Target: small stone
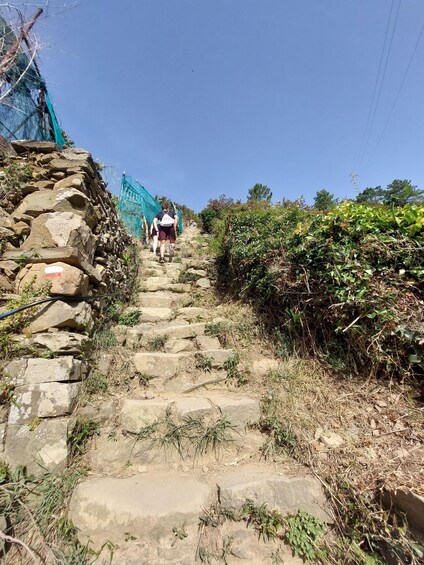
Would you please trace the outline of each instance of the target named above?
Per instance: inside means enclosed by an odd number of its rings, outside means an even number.
[[[139,465],[137,468],[137,472],[140,473],[147,473],[148,471],[147,467],[144,465]]]
[[[339,435],[333,432],[326,432],[321,435],[320,440],[322,442],[328,447],[331,448],[335,448],[339,447],[344,444],[344,442],[343,438]]]
[[[143,398],[147,400],[152,399],[154,399],[156,395],[150,391],[146,391],[143,396]]]
[[[209,468],[207,466],[203,466],[202,468],[202,472],[204,473],[208,473],[209,472]]]
[[[372,435],[375,437],[379,437],[380,435],[380,434],[379,430],[376,429],[372,431]]]

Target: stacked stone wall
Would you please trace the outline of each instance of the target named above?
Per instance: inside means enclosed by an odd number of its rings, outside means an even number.
[[[87,352],[91,350],[93,332],[98,324],[99,315],[106,296],[125,297],[131,293],[132,275],[126,252],[131,239],[119,221],[112,198],[90,153],[82,149],[70,148],[62,150],[51,142],[20,141],[8,146],[2,145],[0,159],[0,295],[3,312],[7,307],[7,300],[20,295],[25,288],[43,289],[44,294],[62,297],[32,310],[31,318],[19,334],[9,336],[16,359],[2,359],[2,387],[13,391],[13,403],[0,404],[0,455],[11,465],[24,464],[33,472],[62,469],[68,462],[67,438],[75,422],[73,413],[83,380],[87,373]]]

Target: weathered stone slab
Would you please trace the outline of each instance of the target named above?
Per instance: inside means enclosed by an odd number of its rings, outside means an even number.
[[[206,357],[211,360],[212,367],[215,368],[222,367],[229,358],[234,354],[234,350],[230,349],[218,349],[214,350],[203,350],[199,352]]]
[[[150,377],[160,377],[169,378],[175,376],[181,368],[182,362],[187,358],[185,354],[155,353],[151,352],[146,353],[138,353],[134,355],[133,360],[134,365],[139,373],[143,374]]]
[[[211,490],[207,485],[193,479],[178,476],[174,473],[159,473],[152,477],[140,475],[122,479],[107,478],[90,480],[79,484],[76,488],[71,499],[69,516],[79,531],[80,538],[83,543],[90,537],[96,549],[107,540],[115,544],[123,541],[127,532],[140,539],[156,540],[168,535],[176,524],[192,525],[197,523],[202,508],[207,506]]]
[[[101,423],[106,422],[112,423],[114,419],[115,414],[115,410],[114,403],[113,399],[103,399],[105,400],[96,401],[92,404],[88,404],[84,406],[79,406],[78,411],[78,418],[93,421]]]
[[[292,477],[285,474],[281,471],[277,474],[261,465],[250,465],[238,469],[221,478],[217,482],[221,504],[226,508],[239,509],[248,498],[257,506],[266,503],[269,509],[277,509],[283,514],[295,514],[299,510],[308,512],[326,522],[333,522],[328,504],[319,482],[315,479],[310,477]]]
[[[199,278],[196,282],[196,286],[203,289],[208,289],[211,287],[211,283],[210,279],[206,278]]]
[[[184,307],[177,310],[177,317],[187,320],[204,320],[210,317],[209,311],[203,308],[195,307]]]
[[[259,401],[248,398],[215,397],[211,396],[211,401],[218,406],[222,414],[226,416],[230,423],[240,429],[245,428],[247,424],[257,422],[259,419],[261,414]]]
[[[146,322],[169,321],[173,317],[174,313],[171,308],[163,307],[141,307],[139,310],[141,315],[140,318],[140,322]]]
[[[413,530],[418,534],[420,538],[424,538],[424,522],[423,518],[424,514],[424,497],[417,494],[404,488],[400,488],[390,492],[386,491],[383,495],[383,502],[389,509],[394,505],[396,509],[401,510],[406,516],[408,523]]]
[[[15,386],[20,386],[54,382],[69,382],[82,380],[84,375],[83,368],[84,370],[83,362],[70,356],[66,357],[52,359],[34,358],[13,360],[4,369],[6,377],[8,377]]]
[[[93,206],[87,196],[82,192],[74,188],[63,188],[58,190],[41,190],[27,195],[13,213],[14,218],[19,219],[26,216],[36,217],[42,214],[50,212],[68,212],[80,215],[92,229],[97,223],[97,218]]]
[[[43,333],[35,334],[29,338],[31,345],[40,351],[49,351],[56,354],[65,355],[71,355],[80,354],[88,351],[92,340],[86,335],[75,333],[60,331],[61,332]]]
[[[181,325],[171,322],[169,325],[158,328],[154,328],[149,332],[144,335],[143,334],[142,343],[146,342],[150,340],[156,335],[161,335],[166,334],[171,339],[187,339],[196,337],[204,334],[205,328],[205,323],[185,324]]]
[[[219,339],[217,337],[205,336],[198,336],[196,339],[197,346],[201,349],[206,350],[217,350],[221,347]]]
[[[174,339],[166,341],[164,348],[165,353],[174,353],[191,352],[195,350],[194,344],[191,340],[187,339],[181,339],[173,340]]]
[[[54,185],[54,190],[57,190],[65,188],[75,188],[81,190],[84,186],[85,175],[80,173],[79,173],[68,176],[61,180],[57,181]]]
[[[158,308],[170,308],[172,304],[172,295],[158,292],[146,292],[144,293],[139,293],[139,297],[138,302],[141,307]]]
[[[54,295],[58,294],[67,296],[86,295],[89,287],[89,278],[80,269],[62,262],[50,263],[52,264],[41,263],[26,265],[19,273],[16,280],[16,289],[19,294],[23,287],[33,281],[35,289],[47,283],[51,283],[50,294]]]
[[[11,405],[9,415],[8,424],[24,424],[36,418],[56,417],[71,414],[75,406],[80,385],[78,382],[66,383],[49,382],[40,384],[17,387],[14,392],[16,401]]]
[[[45,263],[49,264],[57,262],[62,262],[80,268],[89,275],[90,280],[98,283],[101,282],[101,278],[94,268],[81,253],[79,249],[75,247],[65,247],[41,248],[36,248],[29,250],[22,249],[11,251],[6,251],[3,255],[3,259],[18,260],[26,259],[32,263]]]
[[[87,224],[80,215],[69,212],[55,212],[40,215],[33,220],[31,227],[31,233],[21,246],[22,249],[30,250],[35,248],[66,247],[76,247],[83,253],[89,262],[93,260],[95,248],[95,237]]]
[[[91,306],[83,301],[76,304],[68,304],[62,301],[58,300],[43,307],[42,307],[34,319],[25,329],[25,334],[44,332],[51,328],[64,328],[75,329],[81,331],[86,331],[90,333],[94,324]]]
[[[4,460],[13,468],[20,464],[26,466],[28,473],[37,474],[43,474],[46,470],[58,472],[62,471],[66,468],[68,457],[67,437],[74,424],[74,418],[56,418],[42,421],[33,429],[26,425],[8,425],[5,446]]]
[[[142,427],[155,421],[159,418],[165,416],[167,407],[169,406],[170,402],[169,400],[157,399],[146,400],[125,399],[122,406],[121,417],[121,424],[123,429],[131,433],[138,433]]]
[[[20,140],[15,140],[10,142],[15,151],[19,154],[27,152],[46,153],[44,154],[51,153],[60,149],[54,142],[46,141]]]
[[[6,211],[1,208],[0,209],[0,227],[8,229],[12,229],[14,222],[12,216],[6,212]]]
[[[189,416],[195,418],[203,416],[210,413],[214,411],[214,407],[212,403],[206,398],[200,397],[184,397],[180,398],[176,398],[174,404],[178,415],[182,418]]]
[[[140,281],[140,290],[144,290],[152,292],[160,290],[164,290],[168,285],[172,283],[172,279],[167,277],[150,277],[144,281]]]

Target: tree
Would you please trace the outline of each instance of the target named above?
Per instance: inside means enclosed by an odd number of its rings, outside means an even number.
[[[317,191],[316,195],[314,198],[314,207],[318,210],[324,211],[329,210],[335,207],[338,201],[333,194],[329,193],[325,188],[321,190]]]
[[[387,205],[403,206],[409,203],[420,203],[424,202],[424,190],[417,190],[417,186],[413,186],[410,180],[404,180],[396,179],[388,185],[384,196],[383,203]]]
[[[402,206],[412,203],[424,203],[424,191],[417,189],[417,186],[412,185],[410,180],[406,180],[395,179],[392,183],[388,184],[386,188],[384,189],[380,186],[373,188],[368,187],[358,194],[356,201],[360,203],[369,203]]]
[[[255,202],[263,201],[270,202],[272,198],[272,192],[270,188],[264,185],[257,183],[248,191],[248,199],[247,197],[248,202],[257,201]]]
[[[381,186],[373,187],[368,187],[358,194],[356,200],[359,203],[381,203],[384,197],[385,191]]]

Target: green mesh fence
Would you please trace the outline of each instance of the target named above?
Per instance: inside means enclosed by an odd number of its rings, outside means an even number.
[[[15,33],[2,16],[0,16],[0,61],[7,61],[16,44],[21,45],[9,63],[5,63],[0,74],[0,134],[9,141],[20,139],[55,141],[61,148],[66,143],[55,114],[44,80],[39,71],[35,58],[29,56],[22,48],[23,43],[17,38]]]
[[[147,223],[147,230],[152,223],[154,218],[161,209],[161,204],[140,184],[129,176],[124,174],[121,181],[121,190],[118,202],[118,215],[130,234],[136,238],[142,239],[146,235],[144,231]],[[183,228],[181,212],[176,208],[178,216],[178,227],[179,233],[182,233]]]

